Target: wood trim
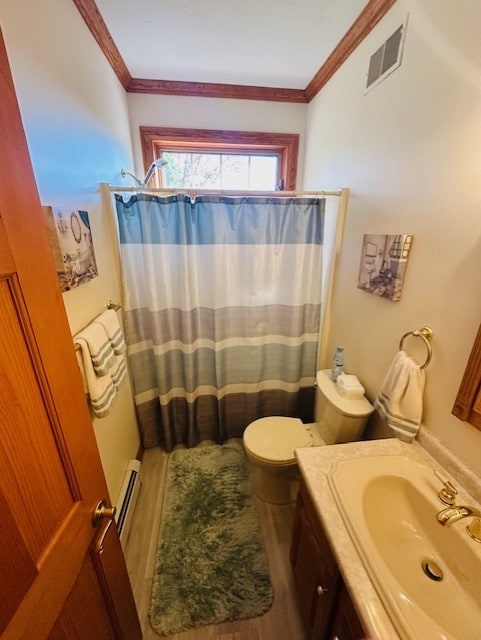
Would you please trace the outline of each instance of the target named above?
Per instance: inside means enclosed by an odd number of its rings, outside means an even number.
[[[192,82],[150,79],[132,78],[128,69],[96,5],[94,0],[73,0],[81,15],[126,91],[132,93],[220,98],[297,103],[309,103],[347,59],[397,0],[371,0],[305,89],[299,89],[215,83]]]
[[[311,101],[369,33],[397,0],[371,0],[339,43],[335,49],[315,75],[305,90],[307,102]]]
[[[452,411],[453,415],[464,421],[468,422],[477,428],[481,430],[481,325],[480,325],[471,351],[463,377],[456,398]]]
[[[261,147],[279,152],[281,156],[281,177],[284,182],[284,190],[295,190],[296,186],[299,139],[299,134],[221,130],[199,129],[171,128],[140,126],[140,133],[141,143],[144,165],[146,172],[158,154],[160,148],[168,146],[182,146],[191,145],[199,147],[212,148],[230,147],[257,148]]]
[[[132,78],[128,69],[112,37],[94,0],[73,0],[73,1],[96,41],[125,90],[127,91]]]
[[[174,81],[147,79],[132,78],[127,90],[131,93],[140,93],[218,98],[299,103],[308,103],[304,90],[283,88],[228,84]]]
[[[144,456],[145,450],[142,444],[140,443],[136,454],[135,459],[141,462],[142,462]]]

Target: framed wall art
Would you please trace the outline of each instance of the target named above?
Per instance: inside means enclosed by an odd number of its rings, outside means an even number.
[[[413,238],[413,234],[385,235],[368,234],[363,237],[362,250],[358,282],[358,288],[373,294],[396,302],[401,298],[409,253]]]
[[[63,210],[48,206],[42,206],[47,225],[48,233],[59,280],[62,291],[66,291],[90,281],[98,275],[88,212],[79,210],[75,211]]]

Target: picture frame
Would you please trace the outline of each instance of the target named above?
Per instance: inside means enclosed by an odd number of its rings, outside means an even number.
[[[52,206],[43,206],[42,208],[47,226],[48,235],[53,255],[59,281],[62,291],[67,291],[88,282],[98,276],[98,272],[88,212],[83,210],[72,211],[59,209]]]
[[[413,234],[382,235],[378,234],[365,234],[363,238],[361,257],[358,281],[358,288],[369,293],[394,301],[399,301],[402,294],[407,264],[413,239]]]

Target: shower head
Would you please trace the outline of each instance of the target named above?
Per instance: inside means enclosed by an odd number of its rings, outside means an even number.
[[[166,161],[160,158],[158,158],[153,161],[148,170],[144,178],[141,186],[146,186],[149,181],[154,173],[156,169],[161,168],[166,165],[168,165]]]
[[[169,163],[161,158],[156,158],[152,163],[149,168],[142,181],[138,179],[135,175],[130,172],[126,171],[122,168],[121,173],[122,177],[130,176],[135,182],[137,186],[144,187],[146,186],[154,173],[156,169],[161,168]]]

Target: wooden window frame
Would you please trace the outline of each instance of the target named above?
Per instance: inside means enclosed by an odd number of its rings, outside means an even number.
[[[237,153],[274,153],[279,156],[280,164],[280,179],[282,183],[283,190],[294,191],[296,187],[299,139],[299,134],[219,130],[153,127],[140,126],[140,132],[141,144],[145,171],[147,171],[154,159],[158,158],[163,150],[218,151]]]

